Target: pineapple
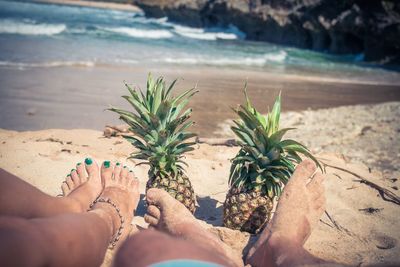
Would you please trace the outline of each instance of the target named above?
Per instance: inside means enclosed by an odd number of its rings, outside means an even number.
[[[240,120],[233,120],[235,126],[231,127],[232,130],[240,140],[238,143],[241,147],[236,156],[232,159],[232,163],[230,171],[229,184],[230,188],[227,194],[224,204],[224,225],[229,228],[245,231],[251,233],[258,233],[270,219],[275,197],[279,197],[283,187],[288,181],[295,169],[295,165],[301,162],[300,154],[310,158],[321,168],[320,164],[311,154],[305,146],[293,140],[282,140],[283,135],[294,128],[279,129],[279,125],[281,104],[281,99],[280,95],[277,97],[272,110],[266,117],[262,116],[251,104],[246,91],[246,86],[244,92],[246,100],[246,105],[240,105],[238,109],[234,110],[240,118]]]
[[[162,77],[154,80],[149,73],[147,81],[147,91],[145,95],[139,90],[133,89],[125,84],[130,93],[130,96],[123,96],[133,107],[136,113],[111,107],[110,110],[119,114],[121,120],[128,124],[134,136],[124,136],[138,151],[131,154],[129,158],[144,160],[141,164],[148,164],[150,167],[148,173],[149,179],[146,186],[146,191],[151,188],[159,188],[163,189],[176,199],[182,203],[194,214],[195,208],[195,196],[193,188],[189,179],[186,175],[184,168],[187,164],[182,159],[184,153],[192,150],[195,143],[189,140],[197,135],[187,131],[186,130],[194,123],[189,120],[192,110],[185,108],[190,98],[197,92],[195,88],[186,91],[176,97],[172,97],[171,93],[177,80],[174,81],[167,87]]]

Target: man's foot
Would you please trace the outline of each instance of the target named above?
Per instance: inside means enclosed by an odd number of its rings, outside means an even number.
[[[61,187],[63,192],[64,197],[60,199],[64,205],[66,210],[72,212],[83,212],[88,210],[90,206],[100,194],[103,189],[103,185],[102,178],[100,175],[99,168],[96,162],[89,158],[86,158],[84,163],[79,163],[76,165],[76,169],[72,169],[71,172],[63,183]],[[107,165],[109,166],[111,162],[107,161],[103,163],[102,169],[105,169]]]
[[[96,213],[110,222],[110,231],[112,234],[112,238],[111,242],[120,245],[124,239],[125,240],[132,228],[131,222],[132,222],[134,211],[137,207],[140,198],[139,187],[139,181],[134,176],[133,172],[126,167],[121,168],[119,164],[114,167],[112,164],[103,164],[101,172],[101,176],[105,184],[104,190],[94,204],[91,211]]]
[[[164,190],[152,188],[148,190],[146,196],[147,201],[149,204],[146,215],[144,217],[145,221],[150,224],[150,226],[159,230],[184,239],[190,240],[207,249],[217,252],[233,265],[240,266],[244,265],[241,258],[237,255],[226,245],[215,236],[202,227],[199,223],[186,207],[178,201],[173,198]]]
[[[325,208],[324,188],[322,184],[324,178],[322,174],[316,173],[316,165],[310,160],[304,160],[296,169],[279,200],[278,206],[273,218],[266,228],[262,232],[259,239],[250,250],[246,259],[246,263],[255,266],[259,266],[264,265],[261,263],[270,262],[264,257],[272,257],[266,251],[272,251],[273,259],[276,265],[280,262],[289,262],[287,258],[297,254],[293,251],[301,249],[319,220]]]

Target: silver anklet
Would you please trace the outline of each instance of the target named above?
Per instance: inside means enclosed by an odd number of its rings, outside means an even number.
[[[120,219],[120,226],[117,232],[111,240],[110,242],[109,249],[113,249],[116,245],[120,238],[121,237],[124,226],[124,219],[120,211],[120,210],[116,204],[108,198],[98,198],[90,205],[90,209],[92,209],[95,204],[99,202],[101,202],[109,204],[116,210],[118,215]]]

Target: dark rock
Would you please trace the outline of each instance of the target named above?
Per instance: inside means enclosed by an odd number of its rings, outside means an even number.
[[[400,64],[400,1],[388,0],[367,1],[363,0],[334,1],[328,0],[179,0],[175,1],[171,0],[158,1],[154,0],[135,0],[134,3],[144,10],[145,14],[150,17],[167,17],[172,21],[195,27],[228,26],[233,25],[246,34],[248,40],[263,41],[338,54],[364,54],[364,60],[384,64]]]

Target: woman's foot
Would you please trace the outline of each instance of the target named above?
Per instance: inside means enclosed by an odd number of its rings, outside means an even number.
[[[137,207],[140,198],[139,187],[139,181],[134,176],[133,172],[129,171],[127,167],[122,168],[118,163],[115,167],[111,164],[103,164],[101,172],[101,176],[104,182],[105,186],[103,191],[92,207],[92,212],[96,213],[106,220],[109,224],[112,235],[111,244],[115,244],[120,245],[126,238],[130,232],[132,227],[131,223],[134,215],[134,211]]]
[[[149,204],[147,211],[147,213],[144,218],[149,225],[159,230],[184,239],[190,240],[203,247],[218,253],[234,266],[242,266],[243,264],[241,258],[237,255],[226,245],[215,236],[202,227],[195,218],[185,206],[173,198],[164,190],[152,188],[148,190],[146,196],[147,201]]]
[[[272,220],[261,234],[259,239],[249,252],[246,259],[246,263],[255,266],[261,266],[266,262],[270,262],[264,257],[272,257],[275,264],[283,263],[288,264],[291,257],[299,256],[299,254],[305,255],[302,251],[305,242],[318,222],[325,208],[325,204],[324,189],[322,183],[324,178],[322,174],[316,173],[316,166],[311,160],[304,160],[296,169],[279,200],[279,204]],[[271,251],[273,255],[268,255],[267,251]]]
[[[61,189],[62,187],[63,195],[64,197],[59,199],[64,205],[65,211],[74,212],[83,212],[88,210],[90,206],[95,200],[99,196],[103,189],[103,184],[102,180],[103,178],[100,174],[98,165],[90,158],[86,158],[84,163],[79,163],[76,165],[76,169],[72,169],[70,173],[62,184]],[[110,166],[110,161],[105,161],[102,166],[102,170]]]

